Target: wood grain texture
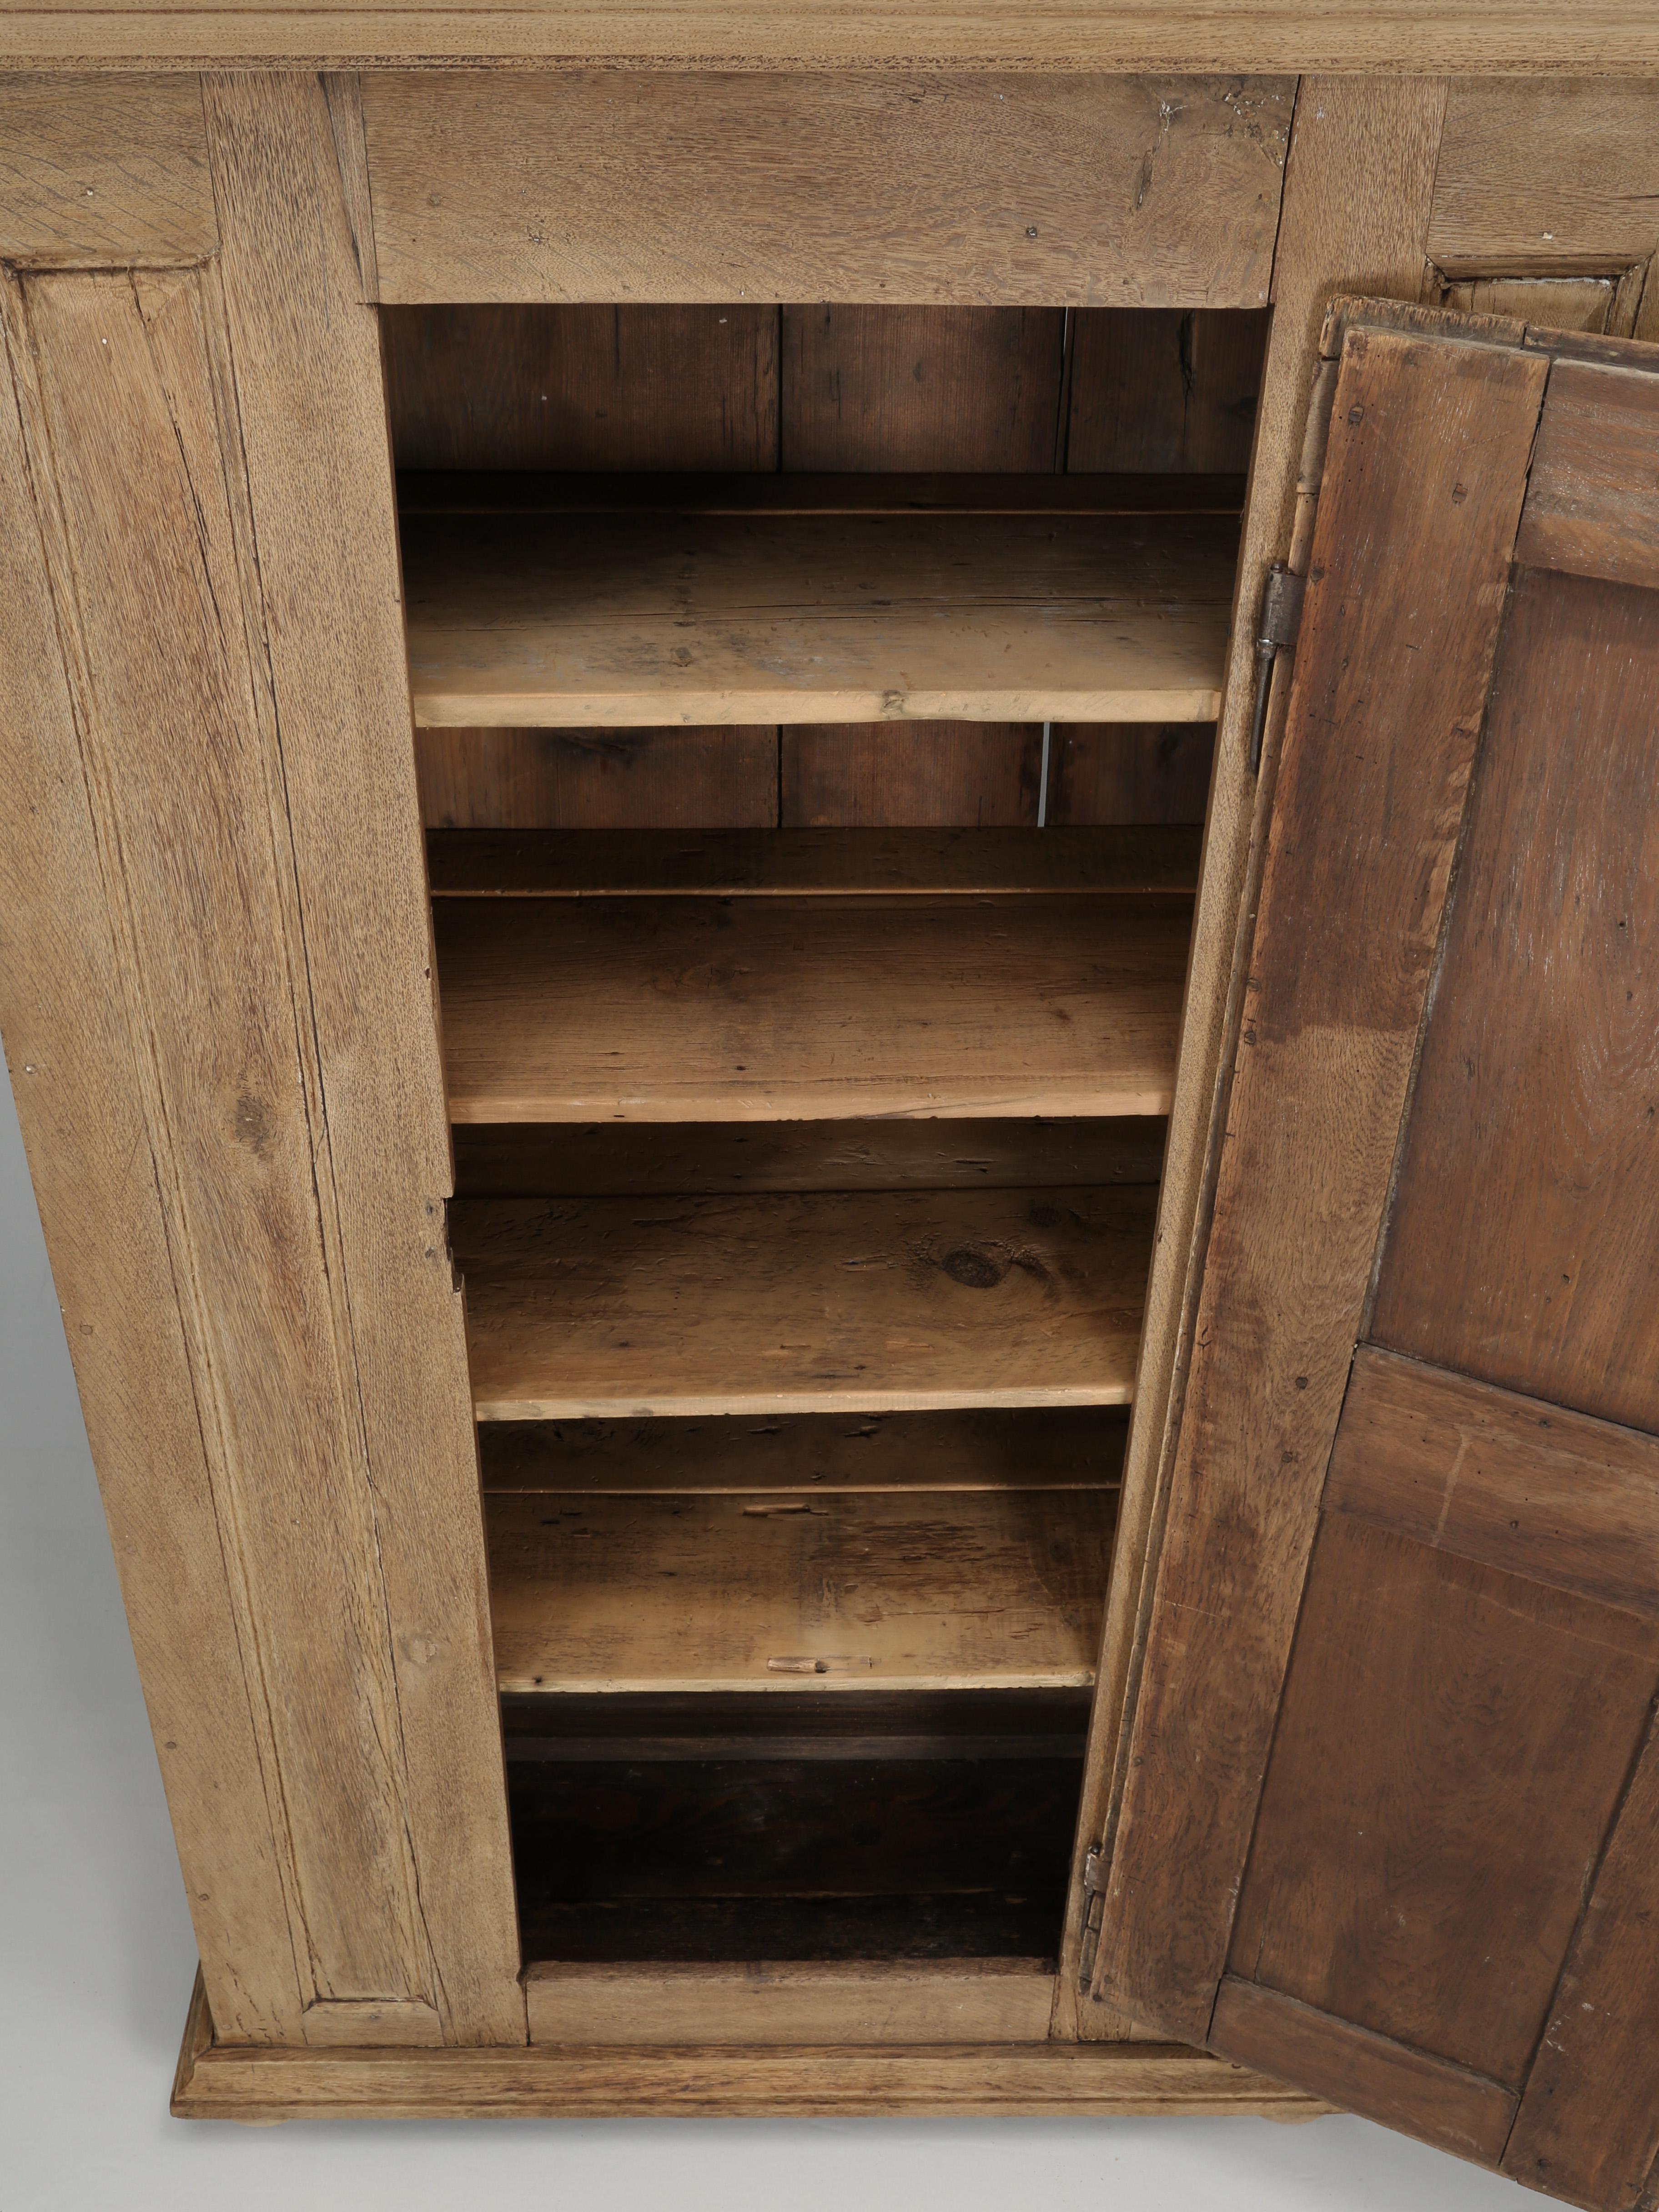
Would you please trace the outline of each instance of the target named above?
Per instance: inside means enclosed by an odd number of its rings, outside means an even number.
[[[779,743],[775,728],[689,727],[599,731],[497,728],[416,729],[413,738],[422,821],[432,829],[460,830],[771,830],[778,817]]]
[[[0,77],[0,258],[34,267],[198,260],[218,246],[199,91],[190,75],[111,77],[60,76]]]
[[[523,520],[410,519],[404,527],[410,654],[416,720],[429,726],[595,726],[916,720],[1206,721],[1216,714],[1237,533],[1226,520],[1178,517],[1114,520],[820,517],[795,520],[684,517],[674,522],[592,517],[576,532]]]
[[[1659,2110],[1650,2061],[1659,2007],[1659,1911],[1655,1871],[1659,1863],[1659,1763],[1651,1734],[1639,1757],[1567,1959],[1503,2160],[1503,2170],[1524,2184],[1581,2203],[1628,2209],[1645,2195],[1659,2142]]]
[[[1202,824],[1206,817],[1217,741],[1213,726],[1200,723],[1090,725],[1057,722],[1052,726],[1047,818],[1050,835],[1079,825]]]
[[[488,1504],[493,1629],[498,1680],[503,1692],[750,1692],[794,1695],[874,1689],[1052,1688],[1090,1684],[1110,1558],[1115,1492],[1078,1490],[826,1493],[811,1497],[494,1494]]]
[[[1516,558],[1525,564],[1659,590],[1659,352],[1650,361],[1626,368],[1562,360],[1552,369]]]
[[[525,1979],[532,2045],[732,2045],[740,2046],[1014,2044],[1046,2042],[1052,1998],[1053,1970],[1044,1960],[987,1960],[833,1966],[806,1963],[626,1967],[542,1963],[529,1968]]]
[[[1068,471],[1243,471],[1249,467],[1266,349],[1268,316],[1265,311],[1089,308],[1075,316],[1064,465]]]
[[[1056,2032],[1109,2036],[1124,2032],[1120,2014],[1097,1999],[1069,2010],[1083,1947],[1085,1850],[1114,1834],[1130,1741],[1121,1722],[1136,1693],[1164,1519],[1224,1118],[1227,1079],[1238,1025],[1266,820],[1291,666],[1282,665],[1266,774],[1259,780],[1249,764],[1255,672],[1248,617],[1259,607],[1268,564],[1291,550],[1305,566],[1306,544],[1291,545],[1304,434],[1328,301],[1343,289],[1414,299],[1419,289],[1445,88],[1431,78],[1364,84],[1322,76],[1302,85],[1275,258],[1274,305],[1257,416],[1250,498],[1241,542],[1232,624],[1206,819],[1206,863],[1195,921],[1183,1019],[1182,1056],[1170,1127],[1137,1389],[1138,1417],[1127,1462],[1114,1579],[1103,1636],[1096,1728],[1085,1774],[1070,1909],[1057,1990]]]
[[[1039,809],[1043,744],[1039,725],[1014,723],[939,722],[786,726],[780,732],[779,822],[783,828],[839,825],[863,827],[971,825],[975,828],[1036,824]]]
[[[307,2010],[304,2021],[305,2041],[316,2047],[409,2046],[434,2048],[445,2043],[441,2017],[432,2005],[416,2002],[393,2002],[367,2000],[314,2002]]]
[[[761,300],[810,305],[831,298],[919,304],[1261,306],[1266,298],[1293,87],[1283,78],[908,75],[777,76],[572,73],[378,74],[364,82],[382,295],[386,301]]]
[[[1023,1409],[860,1416],[807,1415],[790,1418],[483,1424],[480,1434],[483,1483],[486,1492],[582,1494],[790,1493],[1101,1488],[1117,1481],[1127,1427],[1121,1412],[1088,1408]]]
[[[454,1122],[840,1119],[851,1115],[1158,1115],[1169,1110],[1190,909],[1181,898],[857,899],[854,898],[441,900],[434,914],[450,1115]]]
[[[1586,1891],[1659,1686],[1659,1625],[1337,1513],[1324,1517],[1316,1544],[1231,1946],[1231,1973],[1518,2090],[1524,2082]]]
[[[823,1194],[688,1200],[465,1201],[452,1206],[453,1239],[466,1279],[475,1398],[480,1419],[531,1420],[602,1414],[844,1412],[957,1407],[1127,1402],[1139,1324],[1153,1194],[1124,1187],[1107,1191]]]
[[[1363,1346],[1356,1358],[1324,1492],[1324,1510],[1375,1522],[1425,1545],[1650,1619],[1659,1618],[1659,1440]]]
[[[374,309],[364,305],[330,111],[321,84],[243,76],[204,82],[204,94],[220,222],[229,373],[235,376],[237,444],[257,544],[261,654],[270,673],[268,754],[280,753],[279,832],[291,839],[293,912],[285,933],[303,964],[312,1156],[326,1222],[332,1318],[349,1366],[352,1447],[374,1531],[366,1648],[391,1675],[390,1752],[401,1770],[397,1826],[432,1981],[424,1990],[453,2042],[513,2042],[524,2033],[503,1785],[489,1661],[487,1598],[463,1320],[441,1232],[450,1164],[432,995],[429,921],[410,726],[395,524]],[[344,1884],[335,1900],[361,1936],[374,1925],[361,1890]],[[258,1111],[235,1124],[240,1152],[259,1158]],[[362,1983],[319,1993],[355,1998],[403,1993]],[[285,1435],[292,1411],[267,1418],[270,1436]],[[330,1799],[349,1786],[331,1769]]]
[[[398,480],[399,511],[405,515],[460,514],[763,515],[1100,515],[1240,514],[1245,493],[1243,473],[1156,472],[1012,473],[898,471],[883,468],[854,472],[721,471],[658,472],[553,470],[497,471],[456,468],[401,468]],[[884,316],[905,322],[917,311],[887,309]],[[635,308],[617,313],[646,317],[662,311]],[[958,379],[941,380],[948,391]]]
[[[704,0],[666,12],[642,11],[634,0],[602,0],[524,12],[483,0],[372,9],[346,0],[307,11],[263,0],[158,6],[154,0],[118,0],[98,10],[22,6],[8,12],[0,53],[19,68],[199,66],[205,61],[277,69],[374,62],[413,66],[550,62],[699,69],[714,57],[727,69],[834,70],[876,66],[1138,70],[1304,70],[1376,76],[1437,69],[1536,76],[1587,70],[1611,76],[1659,74],[1659,46],[1644,0],[1603,0],[1565,22],[1553,0],[1504,0],[1501,6],[1406,0],[1380,18],[1371,0],[1328,0],[1290,15],[1258,0],[1224,0],[1221,7],[1131,0],[1108,13],[1072,0],[1029,23],[997,9],[909,0],[878,9],[781,10],[773,0]]]
[[[1607,276],[1497,276],[1460,280],[1442,278],[1432,289],[1440,307],[1454,312],[1516,319],[1531,327],[1601,334],[1608,331],[1626,288],[1624,279]]]
[[[1527,355],[1350,327],[1345,343],[1267,844],[1186,1402],[1108,1895],[1097,1986],[1130,2014],[1200,2039],[1206,2030],[1269,1746],[1324,1474],[1365,1297],[1492,661],[1542,380]],[[1207,1778],[1201,1818],[1184,1778]],[[1394,760],[1408,744],[1413,774],[1402,787]]]
[[[405,471],[770,471],[779,465],[779,342],[777,310],[748,304],[686,305],[602,304],[531,307],[498,303],[386,309],[384,317],[387,409],[397,465]]]
[[[1654,253],[1659,239],[1659,86],[1634,75],[1611,82],[1578,75],[1570,55],[1564,55],[1551,82],[1454,82],[1450,88],[1428,242],[1435,265],[1455,276],[1571,272],[1612,274]]]
[[[1483,2165],[1496,2166],[1516,2110],[1515,2094],[1468,2070],[1425,2055],[1270,1990],[1228,1977],[1219,1985],[1212,2037],[1216,2051],[1265,2071],[1316,2086],[1312,2094]]]
[[[998,895],[1015,892],[1087,895],[1189,894],[1196,889],[1200,858],[1198,836],[1188,827],[1117,827],[1098,831],[990,829],[889,831],[788,830],[686,836],[678,830],[572,837],[567,835],[437,835],[427,840],[433,896],[654,897],[667,894],[726,899],[735,896]],[[884,732],[890,744],[910,734],[901,727]]]
[[[167,1151],[154,1125],[148,1038],[106,808],[95,802],[86,760],[103,726],[88,717],[87,682],[36,376],[36,349],[15,279],[3,289],[10,364],[0,409],[0,471],[12,492],[0,505],[0,612],[6,673],[0,707],[0,1022],[24,1139],[170,1812],[202,1967],[227,2043],[298,2040],[309,1981],[289,1934],[289,1847],[267,1792],[275,1750],[249,1665],[247,1602],[235,1555],[222,1540],[222,1475],[201,1418],[202,1391],[161,1171]]]
[[[1161,1117],[1117,1116],[828,1121],[461,1125],[453,1130],[459,1194],[471,1196],[690,1196],[769,1192],[1092,1187],[1119,1183],[1153,1185],[1158,1179],[1165,1127]]]
[[[1659,753],[1649,701],[1659,679],[1659,598],[1634,589],[1532,569],[1521,573],[1505,633],[1432,1019],[1429,1021],[1370,1329],[1379,1344],[1576,1410],[1650,1431],[1659,1428],[1659,1320],[1650,1298],[1649,1255],[1659,1211],[1659,1165],[1649,1106],[1659,1079],[1654,945],[1659,928],[1659,841],[1649,799]]]
[[[782,309],[780,465],[787,471],[902,471],[1034,473],[1055,470],[1060,461],[1066,320],[1063,307],[896,307],[824,304]]]

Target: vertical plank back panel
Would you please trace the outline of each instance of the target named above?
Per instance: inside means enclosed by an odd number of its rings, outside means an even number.
[[[778,821],[779,735],[770,726],[691,726],[635,730],[419,729],[415,738],[423,822],[430,828],[501,829],[769,828]]]
[[[1087,309],[1078,311],[1074,323],[1065,465],[1073,471],[1121,471],[1244,472],[1249,463],[1267,336],[1267,311]]]

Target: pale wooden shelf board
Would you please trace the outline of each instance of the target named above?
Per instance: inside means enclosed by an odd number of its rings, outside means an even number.
[[[442,901],[435,925],[450,1115],[454,1122],[795,1120],[860,1116],[1161,1115],[1171,1103],[1191,908],[1185,898],[871,898]]]
[[[1196,890],[1203,833],[1197,826],[1134,827],[688,830],[431,830],[426,835],[430,889],[434,897],[735,896],[994,895],[998,893],[1193,894]]]
[[[503,1692],[817,1691],[1086,1686],[1092,1682],[1116,1508],[1113,1490],[828,1496],[807,1501],[708,1495],[584,1498],[494,1495],[487,1506],[497,1681]]]
[[[408,517],[404,533],[411,680],[416,722],[431,726],[641,726],[929,719],[1158,722],[1213,720],[1218,714],[1239,530],[1233,518],[1202,516],[649,516]]]
[[[1127,1403],[1130,1399],[1158,1192],[1142,1186],[1103,1189],[960,1191],[690,1199],[456,1201],[451,1207],[452,1243],[465,1279],[475,1410],[482,1420],[532,1421],[584,1416],[926,1410],[933,1407]]]
[[[560,1493],[792,1493],[1103,1487],[1119,1480],[1127,1429],[1121,1412],[1069,1407],[862,1415],[483,1424],[479,1437],[485,1492]]]

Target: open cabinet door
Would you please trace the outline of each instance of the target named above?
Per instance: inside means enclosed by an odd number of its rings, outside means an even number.
[[[1659,2145],[1659,349],[1360,302],[1340,312],[1303,616],[1282,720],[1212,1222],[1118,1819],[1110,1838],[1094,1990],[1139,2019],[1587,2207],[1634,2206]]]

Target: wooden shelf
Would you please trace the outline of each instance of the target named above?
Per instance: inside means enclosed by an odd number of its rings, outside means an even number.
[[[1217,515],[950,514],[647,514],[409,516],[403,530],[411,679],[416,722],[431,726],[630,726],[931,719],[1152,722],[1212,721],[1218,707],[1237,545],[1237,519]]]
[[[1102,515],[1240,514],[1246,478],[1237,474],[1101,472],[1056,474],[714,471],[683,473],[432,470],[399,471],[397,497],[401,515],[610,514],[702,515],[947,514]]]
[[[539,1421],[583,1416],[848,1412],[1006,1406],[1127,1403],[1131,1395],[1158,1193],[1147,1188],[1098,1190],[915,1192],[691,1199],[455,1201],[450,1209],[452,1244],[465,1279],[475,1410],[482,1420]]]
[[[1054,1687],[1092,1683],[1115,1522],[1114,1492],[831,1495],[809,1501],[718,1496],[562,1498],[495,1495],[487,1504],[497,1680],[503,1692],[753,1691]]]
[[[1193,894],[1196,890],[1203,833],[1197,827],[1161,825],[1103,828],[769,829],[753,830],[428,830],[427,842],[430,888],[434,897],[735,896],[994,895],[998,893]]]
[[[1127,1431],[1124,1416],[1114,1409],[1060,1407],[934,1412],[878,1415],[503,1423],[485,1422],[479,1431],[485,1492],[586,1494],[779,1493],[1102,1488],[1119,1482]]]
[[[854,1116],[1160,1115],[1170,1108],[1190,920],[1188,900],[1042,896],[975,901],[870,898],[441,901],[434,914],[450,1112],[454,1122],[819,1119]]]

